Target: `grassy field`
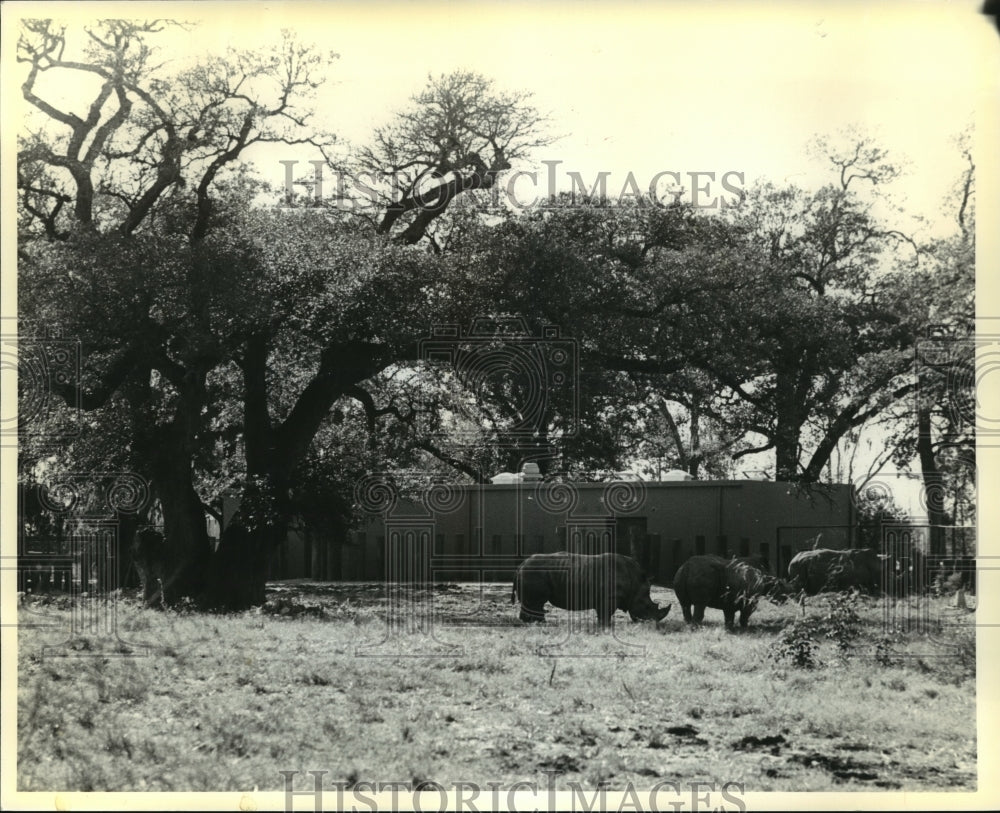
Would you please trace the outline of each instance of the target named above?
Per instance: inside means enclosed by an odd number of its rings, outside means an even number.
[[[146,610],[126,599],[115,603],[116,634],[69,634],[73,608],[64,600],[31,599],[19,609],[18,790],[281,790],[280,770],[327,770],[327,781],[473,782],[547,781],[558,770],[557,787],[650,787],[661,779],[744,783],[746,792],[838,789],[975,790],[976,766],[974,615],[949,610],[944,600],[932,600],[931,616],[957,623],[936,635],[919,632],[884,634],[880,602],[812,599],[802,621],[797,605],[761,605],[746,633],[726,633],[720,612],[709,610],[703,627],[687,629],[670,590],[654,588],[653,599],[675,605],[662,624],[632,624],[619,612],[613,634],[579,628],[595,615],[551,611],[545,627],[521,625],[510,602],[510,584],[439,585],[412,598],[433,615],[432,633],[388,634],[384,586],[351,584],[279,583],[270,586],[267,608],[232,617]]]

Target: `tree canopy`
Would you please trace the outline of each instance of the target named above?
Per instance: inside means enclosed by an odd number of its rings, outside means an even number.
[[[20,331],[30,336],[56,332],[82,341],[81,379],[50,383],[53,393],[85,414],[78,436],[51,455],[28,434],[21,458],[26,478],[43,458],[48,473],[111,464],[147,477],[162,512],[164,534],[176,555],[162,597],[194,596],[208,606],[239,608],[260,602],[270,554],[296,516],[346,529],[353,513],[352,482],[373,471],[424,469],[436,476],[480,479],[535,458],[548,474],[616,470],[641,462],[723,477],[748,454],[773,453],[775,480],[818,482],[837,445],[920,390],[930,415],[950,395],[914,370],[914,353],[930,322],[967,319],[971,298],[972,175],[962,189],[956,238],[921,246],[875,214],[874,195],[896,172],[885,151],[866,139],[826,147],[832,182],[814,191],[763,183],[737,206],[710,215],[687,204],[574,198],[571,205],[521,212],[497,204],[500,176],[553,138],[527,92],[501,90],[488,78],[466,71],[435,77],[362,146],[334,156],[334,136],[314,129],[311,115],[331,58],[284,35],[271,53],[210,56],[177,72],[157,62],[156,36],[172,23],[107,20],[78,32],[41,20],[25,23],[18,45],[25,99],[38,113],[24,125],[18,156]],[[273,191],[253,173],[251,148],[263,142],[308,147],[353,182],[320,202]],[[240,510],[212,551],[204,525],[225,492],[241,496]],[[931,419],[940,469],[958,440],[939,415]],[[59,101],[59,75],[91,78],[91,96]],[[924,455],[919,441],[931,432],[910,427],[899,436],[898,455]],[[429,351],[449,327],[447,360]]]

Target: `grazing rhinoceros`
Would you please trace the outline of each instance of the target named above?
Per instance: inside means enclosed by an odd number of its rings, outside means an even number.
[[[639,563],[631,557],[609,553],[593,555],[558,552],[529,556],[519,567],[515,575],[512,596],[512,604],[520,597],[520,619],[526,622],[544,622],[544,603],[568,610],[596,610],[601,624],[608,627],[617,608],[628,612],[633,621],[651,619],[660,621],[668,614],[670,607],[660,608],[649,596],[651,580],[645,579]]]
[[[815,549],[798,552],[788,564],[788,576],[794,588],[811,596],[821,592],[833,592],[855,588],[875,592],[880,590],[883,561],[881,557],[870,549],[852,549],[846,550]]]
[[[758,598],[763,597],[775,603],[784,603],[791,591],[790,586],[780,580],[765,573],[761,566],[764,562],[755,557],[728,559],[713,555],[696,555],[684,562],[675,574],[673,588],[687,622],[701,623],[706,607],[723,610],[726,628],[733,628],[736,612],[740,614],[740,626],[745,628],[757,604]]]

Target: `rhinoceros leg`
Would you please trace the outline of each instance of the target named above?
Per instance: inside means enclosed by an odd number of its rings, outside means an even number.
[[[686,604],[682,604],[681,607],[683,615],[685,622],[691,623],[693,619],[691,609],[691,605]]]
[[[740,627],[744,629],[748,626],[749,619],[756,609],[758,601],[755,596],[744,601],[744,603],[739,607],[740,611]]]
[[[613,604],[603,600],[598,602],[598,606],[595,608],[597,612],[599,622],[603,629],[610,627],[615,608]]]
[[[530,607],[522,602],[519,616],[522,621],[526,623],[545,623],[545,613],[542,606],[536,607]]]
[[[725,625],[726,629],[733,629],[735,624],[735,617],[736,613],[735,609],[724,609]]]
[[[705,605],[694,605],[693,619],[696,624],[701,624],[704,618]]]

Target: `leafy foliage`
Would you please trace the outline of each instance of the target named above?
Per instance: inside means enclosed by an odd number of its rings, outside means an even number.
[[[782,630],[768,650],[768,657],[777,662],[787,662],[796,668],[807,669],[812,669],[818,666],[817,654],[819,646],[816,637],[820,630],[819,624],[812,618],[806,619],[797,619],[790,625]]]
[[[844,592],[832,595],[828,610],[822,621],[825,635],[834,641],[841,655],[846,656],[850,654],[861,632],[861,618],[857,609],[858,597],[857,592]]]
[[[120,466],[146,475],[162,505],[166,534],[188,562],[224,561],[211,578],[239,582],[244,561],[259,581],[270,550],[296,515],[341,533],[352,521],[351,481],[366,472],[417,468],[443,477],[479,479],[537,457],[548,471],[618,470],[641,460],[720,477],[748,454],[774,452],[774,478],[815,483],[840,440],[927,384],[939,409],[955,403],[940,381],[914,379],[913,346],[933,314],[924,285],[934,268],[971,281],[973,197],[967,183],[959,217],[963,239],[922,248],[876,216],[870,188],[888,183],[897,170],[883,150],[863,139],[826,147],[836,180],[816,192],[765,184],[751,191],[742,205],[709,217],[687,205],[563,198],[545,211],[511,212],[458,204],[492,196],[502,174],[551,137],[527,93],[500,91],[490,79],[465,71],[436,77],[341,165],[330,156],[331,135],[315,131],[309,116],[328,56],[284,36],[273,51],[209,56],[173,75],[156,62],[154,42],[167,23],[108,20],[77,33],[40,19],[25,24],[18,44],[25,98],[36,112],[19,143],[19,275],[22,333],[78,336],[85,348],[81,384],[85,426],[47,470]],[[534,336],[555,325],[580,355],[570,386],[545,391],[547,413],[530,435],[522,433],[531,381],[524,371],[475,379],[421,354],[432,326],[501,322],[514,316]],[[271,191],[246,168],[246,150],[258,143],[308,144],[335,168],[366,171],[374,186],[349,192],[368,207],[265,205]],[[233,492],[243,497],[242,531],[211,557],[204,534],[204,510]],[[962,468],[960,429],[934,416],[938,475]],[[88,77],[91,93],[59,107],[50,91],[59,76]],[[25,476],[44,458],[44,445],[29,438],[21,461]],[[71,381],[53,389],[65,401],[76,397]],[[952,304],[956,319],[967,310],[972,295]],[[486,349],[502,348],[506,336],[499,330]]]

